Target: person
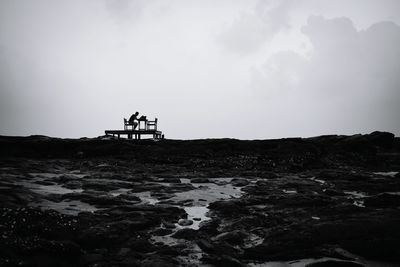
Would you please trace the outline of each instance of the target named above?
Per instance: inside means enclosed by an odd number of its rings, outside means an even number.
[[[136,111],[134,114],[132,114],[128,121],[129,125],[132,125],[133,126],[133,130],[135,130],[138,125],[138,122],[136,122],[138,119],[139,112]]]

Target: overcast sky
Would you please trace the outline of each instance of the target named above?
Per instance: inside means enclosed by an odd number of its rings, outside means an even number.
[[[158,117],[160,127],[168,138],[183,139],[227,137],[245,139],[262,139],[299,136],[304,137],[326,134],[344,134],[367,133],[378,130],[400,134],[400,0],[202,0],[195,1],[181,0],[0,0],[0,135],[25,135],[38,134],[62,137],[94,137],[104,134],[104,129],[123,129],[123,119],[136,111],[151,118]]]

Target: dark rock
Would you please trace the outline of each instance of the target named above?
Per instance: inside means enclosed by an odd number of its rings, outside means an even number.
[[[149,240],[144,238],[142,239],[131,238],[127,243],[132,250],[133,251],[138,252],[147,253],[151,252],[155,250],[155,248],[149,241]]]
[[[93,264],[93,263],[102,261],[104,258],[104,256],[100,254],[85,254],[83,255],[81,260],[82,260],[84,264]]]
[[[250,182],[246,179],[242,178],[234,178],[233,180],[232,178],[231,184],[234,186],[242,187],[248,185],[249,183]]]
[[[241,231],[239,230],[233,230],[235,231],[227,232],[223,233],[216,236],[215,239],[219,241],[225,241],[231,244],[237,245],[238,244],[242,244],[244,241],[244,239],[247,235]]]
[[[180,219],[178,222],[179,225],[184,226],[188,226],[193,224],[193,221],[188,219]]]
[[[307,264],[306,267],[364,267],[364,265],[355,262],[349,261],[344,261],[326,260],[328,261],[323,261]]]
[[[178,239],[194,240],[197,236],[197,231],[193,229],[188,228],[184,228],[179,230],[174,234],[171,236]]]
[[[154,235],[159,236],[164,236],[172,233],[172,230],[171,229],[159,228],[154,231],[153,232]]]
[[[204,251],[208,253],[212,253],[215,252],[215,247],[211,243],[204,239],[201,239],[196,242],[200,248]]]
[[[210,180],[207,178],[193,178],[189,181],[191,181],[191,183],[210,183]]]
[[[368,207],[388,207],[386,208],[392,207],[396,207],[400,206],[400,195],[387,193],[384,193],[373,196],[364,199],[364,205]]]
[[[164,179],[164,182],[175,183],[180,184],[181,182],[182,181],[178,178],[168,178]]]
[[[223,214],[247,214],[249,213],[248,210],[243,207],[239,206],[235,201],[231,200],[227,201],[217,201],[210,204],[209,207],[211,210],[215,210]]]
[[[120,249],[117,254],[120,256],[125,256],[131,252],[131,249],[129,248],[124,247],[120,248]]]
[[[231,256],[227,255],[205,255],[204,257],[203,255],[202,261],[213,264],[214,266],[223,267],[228,266],[237,267],[241,267],[246,266],[243,264],[237,259]]]
[[[368,140],[374,144],[379,146],[388,148],[391,147],[394,141],[394,134],[387,132],[382,132],[376,131],[367,136]]]
[[[167,222],[163,222],[163,225],[165,228],[172,229],[176,228],[176,225],[173,223]]]
[[[327,195],[330,196],[344,196],[347,195],[343,192],[333,189],[327,189],[323,192]]]

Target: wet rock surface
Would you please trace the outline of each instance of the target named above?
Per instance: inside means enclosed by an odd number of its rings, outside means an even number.
[[[325,136],[305,139],[301,138],[258,141],[243,141],[227,139],[183,141],[164,140],[157,142],[150,140],[57,139],[37,136],[27,137],[0,137],[0,266],[280,266],[367,266],[398,266],[400,259],[399,243],[400,239],[400,140],[389,133],[376,132],[369,135],[343,136]]]

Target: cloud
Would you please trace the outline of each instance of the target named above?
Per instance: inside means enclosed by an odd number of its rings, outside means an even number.
[[[279,32],[289,27],[289,10],[293,0],[271,1],[273,0],[265,1],[260,0],[251,12],[243,12],[240,17],[236,19],[228,29],[224,31],[218,36],[218,41],[232,51],[241,54],[246,54],[257,51],[262,45],[269,41]]]
[[[356,132],[362,132],[378,129],[399,132],[400,124],[397,117],[400,112],[400,65],[398,61],[400,57],[400,27],[392,22],[380,22],[372,25],[365,30],[357,30],[350,19],[344,17],[340,18],[326,19],[320,16],[310,16],[302,31],[310,40],[313,48],[308,57],[302,56],[290,51],[276,53],[267,60],[263,66],[253,70],[253,82],[252,87],[268,99],[272,98],[284,105],[288,94],[310,105],[299,106],[297,111],[303,114],[322,127],[329,124],[338,132],[342,132],[346,129]],[[310,108],[311,105],[319,108]]]
[[[124,21],[138,18],[140,15],[142,11],[143,7],[145,3],[141,0],[105,0],[105,4],[108,11],[112,18],[116,19],[118,21]]]

